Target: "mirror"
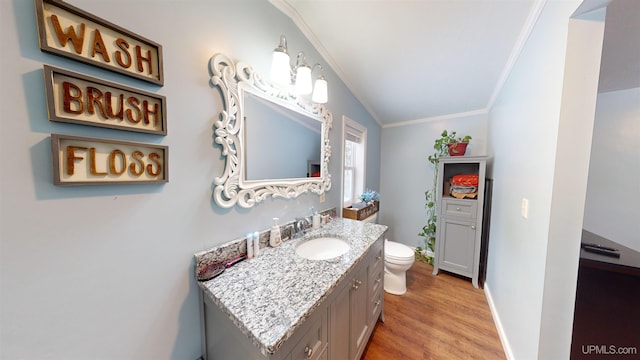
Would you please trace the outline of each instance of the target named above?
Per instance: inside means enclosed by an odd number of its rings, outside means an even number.
[[[244,107],[244,128],[246,168],[245,177],[247,181],[271,179],[286,179],[303,178],[322,175],[318,166],[317,170],[314,165],[319,165],[321,156],[321,140],[322,122],[318,119],[309,116],[280,106],[247,90],[240,92]]]
[[[220,89],[223,99],[223,110],[214,125],[214,141],[221,146],[222,155],[225,159],[224,173],[214,179],[213,198],[219,206],[227,208],[237,204],[242,207],[249,208],[269,197],[294,198],[305,192],[321,194],[330,189],[331,183],[328,165],[330,155],[329,132],[332,125],[332,115],[324,106],[311,103],[295,94],[292,89],[277,87],[266,81],[246,63],[235,64],[223,54],[217,54],[210,59],[211,83]]]

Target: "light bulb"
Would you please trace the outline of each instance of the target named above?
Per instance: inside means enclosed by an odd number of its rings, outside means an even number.
[[[270,77],[272,81],[279,84],[284,85],[290,84],[290,73],[289,56],[286,52],[278,51],[277,49],[273,53]]]
[[[315,83],[312,97],[312,101],[316,103],[323,104],[328,101],[328,86],[327,82],[324,77],[320,77]]]
[[[295,82],[296,92],[301,95],[306,95],[312,92],[311,68],[305,65],[297,67],[296,73],[296,78]]]

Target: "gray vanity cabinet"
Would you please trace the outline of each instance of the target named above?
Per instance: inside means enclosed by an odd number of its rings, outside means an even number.
[[[204,318],[203,335],[206,339],[203,343],[203,356],[204,360],[231,359],[293,360],[326,360],[328,356],[328,313],[326,307],[321,307],[314,311],[310,316],[281,347],[275,354],[269,355],[261,353],[258,347],[254,345],[211,300],[201,293]]]
[[[331,359],[359,359],[360,348],[364,349],[364,345],[368,339],[367,303],[366,292],[368,268],[361,266],[354,275],[350,276],[346,281],[349,286],[345,286],[339,291],[337,296],[330,306],[330,347]]]
[[[378,319],[382,318],[383,304],[383,234],[369,248],[360,261],[351,268],[338,283],[334,289],[313,311],[309,316],[293,333],[274,354],[263,354],[212,300],[201,292],[201,311],[204,317],[203,326],[203,352],[205,360],[218,359],[307,360],[356,360],[360,358]]]
[[[350,351],[351,359],[359,359],[368,339],[369,328],[368,315],[368,293],[367,289],[368,279],[368,266],[364,266],[355,274],[351,288],[350,303],[351,319],[350,340],[351,338]]]
[[[474,287],[478,287],[483,211],[486,165],[487,157],[475,156],[454,156],[440,158],[438,165],[438,174],[436,194],[437,208],[436,241],[433,275],[441,269],[471,278]],[[472,198],[457,198],[451,195],[451,188],[450,179],[454,176],[461,174],[465,175],[478,174],[477,196]]]
[[[340,289],[330,306],[330,359],[356,360],[360,358],[378,319],[382,319],[383,301],[383,240],[381,236],[371,247],[365,259],[353,270],[344,282],[345,286]]]

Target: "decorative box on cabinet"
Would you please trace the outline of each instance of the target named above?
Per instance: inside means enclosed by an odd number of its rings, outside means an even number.
[[[374,200],[369,203],[364,207],[357,209],[352,208],[352,206],[347,207],[343,208],[342,217],[357,220],[363,220],[373,215],[379,211],[380,203]]]
[[[436,275],[440,269],[471,278],[473,286],[477,288],[479,272],[483,220],[486,168],[487,156],[452,156],[440,158],[438,163],[437,196],[437,216],[435,253],[433,274]],[[459,174],[478,174],[478,186],[476,198],[456,198],[451,195],[449,182],[452,177]]]

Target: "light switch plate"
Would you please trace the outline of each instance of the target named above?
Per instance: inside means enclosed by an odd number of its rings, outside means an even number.
[[[521,209],[521,216],[525,219],[529,218],[528,217],[529,200],[526,198],[522,198]]]
[[[325,201],[325,193],[321,193],[323,194],[320,194],[320,200],[319,198],[320,203],[324,203]]]

